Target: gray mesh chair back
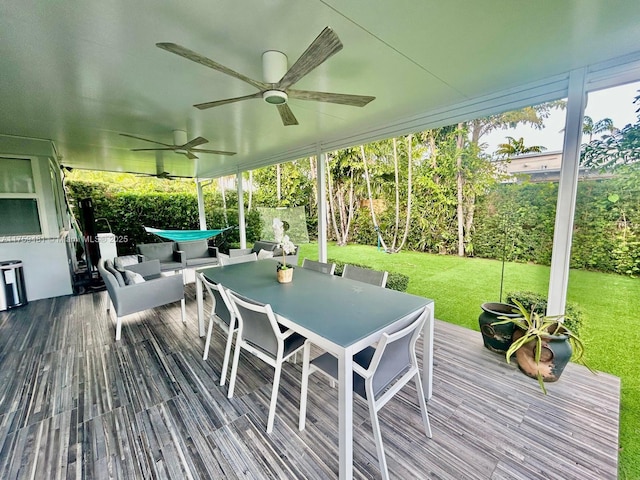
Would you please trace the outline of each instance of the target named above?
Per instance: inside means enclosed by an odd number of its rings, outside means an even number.
[[[305,258],[303,259],[302,268],[316,271],[322,273],[333,275],[336,267],[335,263],[326,263],[312,260]]]
[[[284,327],[278,323],[270,305],[264,305],[239,296],[227,290],[228,296],[238,323],[238,330],[228,394],[229,399],[233,396],[239,361],[239,354],[241,349],[253,354],[268,364],[274,367],[275,371],[266,431],[270,434],[273,428],[280,379],[283,362],[292,356],[304,346],[305,338],[291,330]]]
[[[224,266],[254,261],[257,261],[257,255],[255,252],[250,254],[234,257],[230,257],[220,256],[219,259],[220,265]]]
[[[213,325],[216,324],[227,334],[227,337],[220,377],[220,386],[225,384],[228,366],[231,355],[231,350],[234,334],[237,330],[237,324],[233,310],[226,293],[222,285],[210,282],[201,272],[198,275],[208,294],[212,303],[212,307],[209,316],[209,325],[207,333],[203,356],[203,360],[207,360],[212,336]]]
[[[271,306],[255,304],[261,309],[248,308],[246,305],[247,299],[241,299],[245,302],[236,302],[235,306],[239,315],[242,320],[242,339],[261,350],[272,358],[276,358],[278,347],[278,343],[276,335],[276,329],[280,330],[274,317],[273,322],[268,311]]]
[[[347,278],[382,287],[386,287],[388,272],[375,270],[346,264],[343,269],[342,276],[343,278]]]
[[[353,360],[354,379],[353,384],[353,391],[368,403],[381,474],[385,480],[389,478],[377,412],[413,378],[415,382],[419,404],[426,436],[431,438],[432,434],[415,350],[416,343],[427,318],[427,308],[425,307],[395,323],[394,330],[383,333],[377,345],[368,347],[354,355]],[[309,375],[317,371],[323,373],[333,381],[338,377],[338,359],[329,353],[324,353],[310,362],[310,343],[305,343],[300,407],[299,430],[305,429],[308,382]]]

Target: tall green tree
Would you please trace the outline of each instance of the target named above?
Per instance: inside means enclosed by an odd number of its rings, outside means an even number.
[[[640,114],[639,114],[635,124],[629,124],[619,130],[617,129],[610,134],[582,145],[581,152],[581,165],[594,169],[613,169],[623,165],[628,165],[640,161]],[[640,103],[640,94],[632,101],[636,105]],[[635,111],[640,113],[640,108]]]
[[[613,134],[619,130],[614,125],[613,120],[609,118],[605,118],[595,122],[593,120],[590,116],[584,116],[583,120],[583,124],[582,133],[589,136],[589,142],[593,141],[593,136],[601,134],[607,132]]]
[[[361,171],[357,148],[348,148],[328,154],[326,158],[327,184],[327,192],[329,200],[329,213],[335,237],[338,245],[343,246],[348,243],[359,197],[356,190],[356,183]]]

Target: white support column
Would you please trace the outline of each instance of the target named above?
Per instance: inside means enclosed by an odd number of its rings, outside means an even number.
[[[585,78],[585,69],[578,69],[570,72],[564,143],[558,194],[550,275],[547,313],[551,315],[563,314],[566,306],[566,298],[569,276],[569,270],[578,179],[583,120],[586,103]]]
[[[323,262],[327,262],[327,211],[326,204],[327,200],[326,189],[326,154],[321,152],[319,147],[316,157],[317,183],[317,202],[318,208],[317,212],[318,224],[318,253],[319,261]]]
[[[245,216],[245,212],[243,192],[243,181],[242,172],[238,172],[236,176],[237,189],[238,205],[238,218],[240,237],[240,248],[246,248],[246,235]]]
[[[199,224],[200,230],[206,230],[207,228],[205,213],[204,202],[202,182],[197,179],[196,180],[197,196],[198,206]]]

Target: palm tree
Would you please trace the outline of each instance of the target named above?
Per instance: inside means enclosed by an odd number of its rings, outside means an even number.
[[[502,157],[510,157],[530,153],[538,153],[547,149],[542,146],[534,146],[526,147],[524,144],[524,138],[522,137],[516,139],[510,136],[506,136],[507,143],[499,144],[495,154]]]
[[[583,120],[583,130],[582,128],[583,135],[589,135],[589,144],[593,140],[593,136],[596,135],[607,132],[611,134],[617,133],[620,130],[613,125],[613,120],[609,118],[605,118],[595,122],[593,120],[590,116],[585,116]]]

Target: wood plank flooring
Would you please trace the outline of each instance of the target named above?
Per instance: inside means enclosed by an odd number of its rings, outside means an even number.
[[[140,478],[195,479],[324,479],[337,477],[337,394],[320,375],[311,377],[306,431],[297,432],[301,366],[289,363],[284,367],[273,434],[265,433],[273,369],[251,355],[241,355],[235,398],[226,399],[226,387],[218,386],[225,338],[216,328],[208,361],[202,361],[203,340],[198,337],[193,284],[187,286],[188,325],[181,324],[179,303],[125,317],[121,342],[115,342],[115,325],[106,312],[106,292],[36,301],[0,314],[0,479]],[[428,405],[434,438],[425,438],[412,384],[408,385],[379,413],[391,478],[405,479],[617,479],[618,430],[620,379],[603,373],[594,376],[581,366],[569,365],[560,382],[548,385],[549,395],[541,394],[537,384],[501,358],[483,348],[479,333],[437,321],[435,338],[434,395]],[[354,479],[380,478],[368,411],[364,402],[354,401]]]

